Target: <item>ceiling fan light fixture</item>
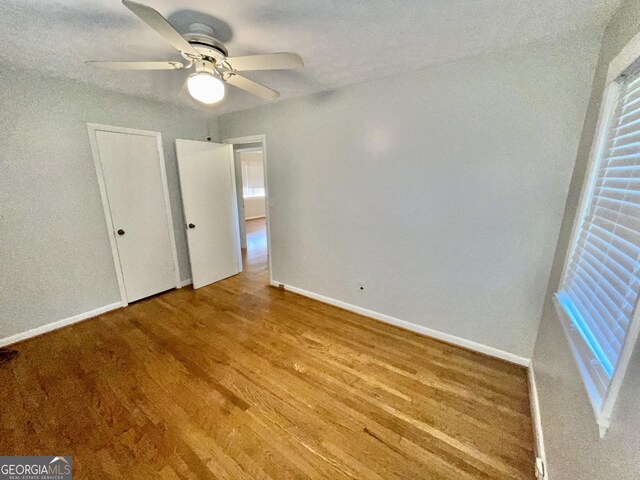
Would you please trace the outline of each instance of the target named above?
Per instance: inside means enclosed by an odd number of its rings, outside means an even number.
[[[187,88],[190,95],[196,100],[202,103],[210,105],[219,102],[224,98],[225,92],[225,86],[221,79],[211,73],[204,71],[199,71],[189,76],[187,83]]]
[[[237,72],[256,70],[282,70],[302,68],[304,63],[301,57],[295,53],[287,52],[229,57],[227,49],[223,43],[214,37],[215,31],[211,26],[201,23],[191,23],[189,32],[184,35],[178,32],[172,24],[155,9],[132,0],[122,0],[123,5],[159,34],[181,54],[188,64],[174,61],[96,62],[84,62],[90,65],[115,70],[180,70],[194,68],[196,73],[187,78],[187,89],[191,97],[197,101],[207,105],[212,105],[221,101],[225,95],[225,83],[261,98],[271,100],[278,98],[280,94],[274,90],[239,74]]]

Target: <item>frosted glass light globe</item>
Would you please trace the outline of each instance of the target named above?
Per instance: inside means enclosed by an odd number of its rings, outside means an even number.
[[[199,72],[191,75],[187,81],[187,87],[190,95],[197,101],[207,104],[212,104],[218,102],[224,98],[225,92],[225,87],[223,82],[215,76],[206,72]]]

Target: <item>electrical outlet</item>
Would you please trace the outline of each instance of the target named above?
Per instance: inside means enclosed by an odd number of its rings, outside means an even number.
[[[358,286],[358,287],[360,291],[364,291],[365,287],[365,282],[363,281],[359,281]]]

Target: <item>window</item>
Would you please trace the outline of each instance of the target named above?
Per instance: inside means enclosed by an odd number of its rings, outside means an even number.
[[[638,333],[639,314],[637,307],[640,290],[640,72],[636,71],[620,77],[607,88],[588,180],[584,189],[580,213],[577,219],[561,284],[556,296],[556,305],[574,356],[577,362],[602,433],[608,428],[613,405]]]
[[[263,161],[246,160],[242,160],[241,164],[243,185],[243,197],[265,197],[264,176]]]

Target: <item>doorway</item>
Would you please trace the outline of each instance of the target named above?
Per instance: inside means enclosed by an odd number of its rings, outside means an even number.
[[[266,144],[264,135],[229,139],[224,142],[233,145],[236,180],[236,189],[238,200],[238,220],[242,251],[245,268],[253,271],[265,269],[271,272],[269,209],[268,205],[268,187],[266,161]]]

